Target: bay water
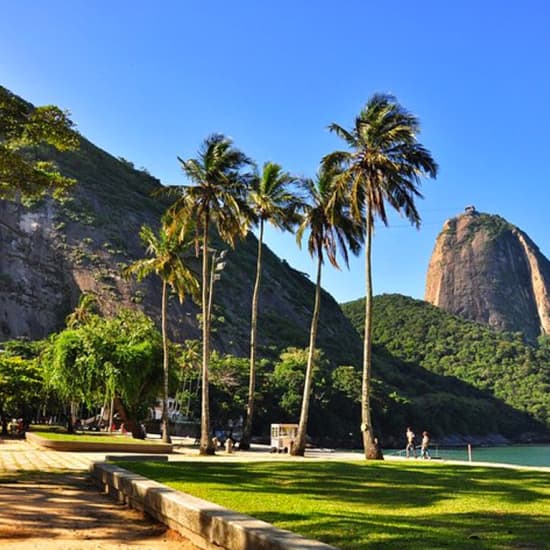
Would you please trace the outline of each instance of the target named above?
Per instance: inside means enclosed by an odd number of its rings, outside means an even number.
[[[510,464],[528,466],[541,466],[550,467],[550,445],[510,445],[508,446],[480,447],[472,446],[472,461],[479,462],[486,462]],[[430,449],[430,453],[433,458],[438,458],[452,460],[461,460],[468,461],[468,450],[466,446],[462,448],[440,448],[433,445]],[[404,450],[386,450],[384,454],[404,456]]]

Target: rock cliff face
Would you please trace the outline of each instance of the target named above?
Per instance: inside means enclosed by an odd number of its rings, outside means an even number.
[[[526,234],[499,216],[476,212],[472,207],[466,213],[445,222],[443,229],[437,239],[428,269],[425,300],[450,312],[472,320],[484,323],[500,330],[522,331],[528,341],[534,341],[539,335],[550,332],[550,263]]]
[[[74,309],[82,292],[96,293],[102,313],[110,315],[122,307],[141,308],[158,322],[160,315],[161,284],[153,276],[139,284],[122,279],[121,268],[145,254],[138,235],[141,224],[157,227],[167,205],[150,193],[160,187],[160,182],[143,170],[137,170],[127,161],[113,157],[82,138],[80,150],[63,154],[50,150],[32,151],[36,156],[56,161],[62,173],[79,181],[65,200],[58,202],[47,200],[25,205],[0,201],[0,341],[24,336],[33,339],[41,338],[64,327],[65,317]],[[276,348],[307,345],[314,297],[314,286],[309,279],[278,258],[265,246],[263,277],[259,317],[259,335],[260,353],[274,353]],[[226,267],[215,289],[215,316],[213,344],[219,350],[247,356],[251,301],[256,258],[257,240],[252,234],[226,256]],[[361,345],[359,337],[332,297],[324,292],[321,310],[319,344],[333,360],[348,364],[360,357]],[[176,299],[169,299],[169,331],[176,341],[201,337],[196,317],[199,308],[188,301],[182,307]],[[213,246],[219,249],[228,247],[214,241]]]

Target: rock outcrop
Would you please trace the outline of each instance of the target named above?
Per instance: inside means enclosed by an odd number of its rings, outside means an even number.
[[[526,234],[499,216],[476,212],[472,206],[463,214],[446,221],[437,239],[428,269],[425,300],[450,312],[471,320],[487,324],[499,330],[521,331],[527,340],[533,342],[540,334],[550,334],[550,262]]]

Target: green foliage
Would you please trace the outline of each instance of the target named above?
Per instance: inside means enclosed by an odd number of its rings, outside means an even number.
[[[86,323],[73,329],[68,329],[51,337],[49,344],[41,358],[47,382],[63,399],[85,403],[91,406],[102,404],[105,396],[113,393],[122,400],[128,414],[134,418],[141,418],[147,406],[153,402],[157,394],[162,372],[162,347],[161,338],[152,321],[141,312],[121,310],[117,316],[111,319],[107,319],[96,316],[89,317]]]
[[[199,284],[194,274],[184,261],[184,255],[191,243],[189,233],[192,228],[187,224],[180,234],[178,239],[174,234],[170,235],[167,231],[165,220],[157,235],[148,225],[141,226],[140,237],[146,248],[146,257],[136,261],[123,270],[123,276],[128,277],[135,275],[139,282],[151,274],[155,274],[175,291],[181,303],[187,294],[190,294],[193,298],[198,299],[199,289]]]
[[[34,410],[37,402],[45,393],[41,371],[35,358],[25,357],[25,353],[21,355],[13,354],[14,350],[6,351],[0,355],[0,416],[5,419],[9,418],[28,417],[27,411]]]
[[[51,191],[57,196],[76,181],[61,175],[54,162],[41,160],[32,155],[32,148],[42,145],[48,145],[60,151],[76,149],[79,144],[79,140],[67,113],[54,106],[47,106],[35,108],[10,92],[0,85],[0,199],[39,196]]]
[[[445,377],[454,377],[497,398],[516,410],[521,411],[550,427],[550,350],[543,339],[538,347],[527,346],[519,333],[503,333],[447,313],[427,303],[400,295],[383,295],[375,297],[374,308],[373,340],[395,358]],[[417,401],[418,405],[443,421],[454,424],[459,415],[463,420],[464,428],[483,421],[493,425],[499,421],[488,415],[488,411],[481,402],[474,404],[458,397],[432,395],[429,400]],[[364,300],[359,300],[343,305],[343,309],[358,330],[362,330],[364,311]]]
[[[247,397],[249,362],[247,358],[241,358],[230,355],[213,352],[210,358],[209,371],[209,380],[211,387],[210,393],[211,403],[211,416],[222,425],[227,425],[228,419],[237,419],[242,415],[246,405]],[[262,362],[258,362],[257,369],[261,370]]]
[[[308,348],[288,348],[280,354],[279,360],[275,362],[271,382],[276,393],[281,410],[285,416],[285,420],[295,418],[299,415],[303,392],[308,355]],[[319,406],[319,401],[323,399],[324,390],[326,387],[330,364],[321,350],[317,349],[314,357],[312,403],[312,408],[315,401]]]

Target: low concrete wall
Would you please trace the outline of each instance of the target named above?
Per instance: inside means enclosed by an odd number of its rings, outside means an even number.
[[[95,463],[91,468],[92,475],[104,490],[122,502],[147,513],[185,536],[196,545],[206,550],[338,550],[332,546],[302,537],[289,531],[276,528],[272,525],[175,490],[111,464]]]
[[[31,432],[26,432],[26,440],[33,445],[51,450],[61,451],[82,452],[119,452],[157,454],[163,454],[172,453],[172,445],[159,443],[114,443],[107,441],[101,441],[102,436],[98,435],[98,442],[87,442],[54,440],[42,437]]]

